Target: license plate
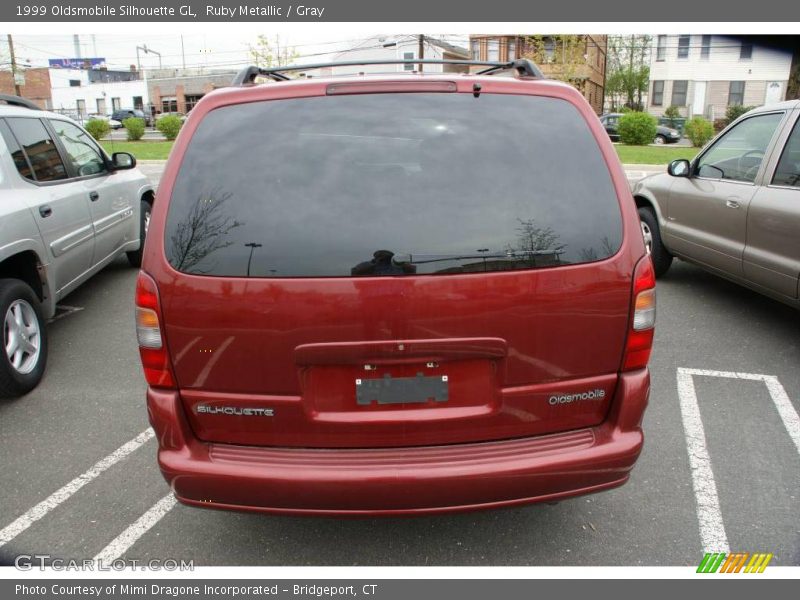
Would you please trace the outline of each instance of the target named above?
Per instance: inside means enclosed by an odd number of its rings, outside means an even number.
[[[448,401],[448,375],[425,376],[421,373],[417,373],[415,377],[393,377],[386,373],[382,378],[362,379],[356,379],[356,397],[358,405],[368,405],[374,402],[378,404],[405,404],[434,402],[441,403]]]

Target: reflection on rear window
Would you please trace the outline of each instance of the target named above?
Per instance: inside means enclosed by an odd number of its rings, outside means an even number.
[[[609,172],[585,121],[571,104],[563,100],[520,95],[407,93],[339,96],[258,102],[221,108],[208,114],[193,136],[172,193],[165,239],[166,255],[173,266],[182,272],[223,276],[280,277],[351,276],[467,273],[548,267],[599,260],[616,253],[621,241],[621,216]]]

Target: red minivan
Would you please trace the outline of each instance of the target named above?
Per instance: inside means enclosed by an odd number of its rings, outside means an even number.
[[[159,467],[181,503],[205,507],[310,515],[396,515],[471,510],[561,499],[616,487],[626,482],[643,444],[641,424],[649,393],[648,363],[655,319],[654,275],[628,184],[614,149],[589,104],[573,87],[544,79],[528,61],[484,64],[480,73],[395,72],[385,75],[288,78],[289,69],[246,69],[232,87],[207,94],[192,111],[172,151],[157,193],[136,293],[137,332],[146,379],[149,417],[157,436]],[[257,74],[273,81],[254,84]]]

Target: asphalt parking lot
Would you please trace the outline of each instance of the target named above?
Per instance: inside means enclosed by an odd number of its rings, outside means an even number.
[[[279,517],[211,511],[175,505],[158,470],[144,403],[145,383],[141,374],[133,326],[133,293],[136,273],[122,258],[67,298],[65,304],[74,309],[49,325],[51,353],[43,385],[23,399],[0,402],[0,563],[20,554],[46,554],[61,558],[193,559],[197,565],[698,565],[705,549],[773,553],[772,565],[800,565],[800,418],[800,312],[678,262],[658,286],[658,320],[655,346],[651,362],[652,392],[645,423],[646,446],[629,483],[615,490],[559,503],[440,517],[347,520]]]

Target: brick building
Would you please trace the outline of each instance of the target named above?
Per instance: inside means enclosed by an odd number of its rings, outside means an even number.
[[[25,78],[25,84],[20,87],[20,92],[22,96],[34,102],[44,109],[50,109],[52,106],[51,83],[50,76],[48,68],[28,68],[23,70]],[[16,95],[12,71],[8,70],[6,71],[0,71],[0,94]]]
[[[509,61],[518,58],[529,58],[535,62],[546,76],[568,82],[580,91],[598,114],[602,114],[604,98],[606,65],[607,35],[557,35],[553,36],[531,35],[470,35],[470,51],[472,60],[493,61]]]
[[[195,71],[166,70],[148,71],[147,84],[150,101],[157,113],[166,112],[179,112],[185,114],[190,111],[202,96],[217,88],[229,86],[237,71],[217,71],[201,73]]]

